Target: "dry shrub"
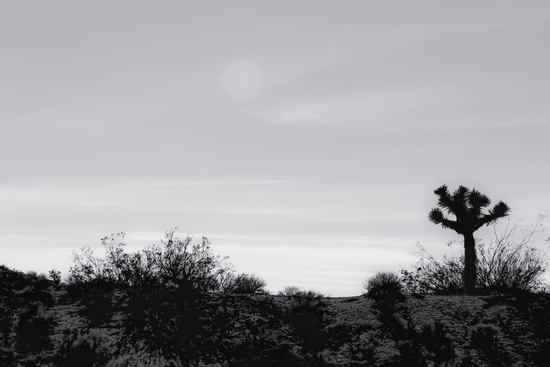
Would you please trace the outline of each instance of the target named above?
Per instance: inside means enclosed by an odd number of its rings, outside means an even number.
[[[509,222],[503,232],[499,233],[493,225],[494,240],[488,245],[482,244],[478,245],[477,268],[477,287],[483,289],[505,291],[521,290],[531,292],[539,292],[544,290],[543,277],[549,259],[545,252],[537,248],[529,246],[535,234],[543,231],[542,221],[548,217],[540,214],[538,220],[533,224],[524,226],[518,222],[512,224]],[[462,277],[464,266],[464,256],[444,256],[440,259],[433,257],[418,243],[420,259],[414,270],[401,270],[401,278],[405,286],[405,291],[412,294],[459,294],[464,292],[464,285]]]
[[[74,254],[75,266],[70,269],[69,285],[77,288],[96,287],[108,302],[107,309],[116,301],[125,316],[125,325],[119,337],[118,354],[139,351],[157,356],[162,360],[187,365],[209,350],[215,348],[220,333],[213,315],[218,308],[213,298],[221,292],[221,279],[227,279],[228,268],[222,266],[223,259],[214,255],[207,238],[203,237],[201,242],[193,244],[191,235],[181,239],[174,235],[175,230],[169,230],[161,246],[150,246],[139,252],[129,253],[124,252],[124,233],[114,234],[101,240],[107,254],[104,259],[96,258],[90,248],[84,248],[81,254]]]
[[[265,281],[251,274],[242,273],[235,276],[232,276],[229,281],[229,284],[226,286],[231,293],[240,294],[267,294],[267,291],[264,289],[266,285]]]
[[[280,296],[284,296],[291,297],[296,295],[300,292],[301,292],[299,288],[295,286],[288,286],[284,288],[284,290],[278,292],[279,297]]]
[[[84,333],[75,328],[66,331],[61,344],[56,354],[56,365],[60,365],[68,367],[92,367],[98,365],[105,365],[109,358],[108,348],[103,344],[103,339],[99,333],[92,331]]]
[[[47,313],[44,304],[40,302],[34,302],[29,305],[22,308],[19,314],[19,319],[16,328],[18,349],[23,352],[28,353],[36,353],[50,347],[51,343],[50,334],[53,329],[53,318],[51,314]]]
[[[403,296],[402,291],[403,285],[398,275],[390,272],[379,272],[370,278],[363,284],[366,291],[365,296],[376,301],[389,300],[397,300]]]
[[[409,270],[403,269],[400,271],[401,275],[401,279],[404,285],[403,291],[410,294],[455,294],[464,292],[464,286],[462,274],[464,267],[464,257],[447,257],[445,254],[441,260],[432,256],[417,242],[419,250],[420,259],[414,270]]]
[[[513,289],[525,290],[534,292],[544,289],[543,276],[548,263],[548,257],[546,253],[534,247],[529,246],[535,234],[544,230],[542,223],[548,216],[539,214],[537,222],[524,226],[517,222],[511,224],[510,220],[504,230],[500,235],[494,227],[494,239],[489,246],[480,245],[478,251],[478,266],[480,270],[478,276],[478,284],[483,287],[502,290]],[[516,234],[519,234],[519,241],[515,240]]]

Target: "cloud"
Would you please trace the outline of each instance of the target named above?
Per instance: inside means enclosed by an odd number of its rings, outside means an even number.
[[[314,122],[321,123],[326,122],[326,119],[322,116],[306,108],[298,109],[287,108],[289,109],[280,108],[282,109],[272,109],[265,112],[257,112],[246,110],[241,110],[242,112],[268,120],[274,123],[283,124],[295,123],[298,122],[303,123]]]
[[[298,181],[286,180],[259,180],[257,181],[201,181],[191,182],[193,181],[185,182],[162,182],[140,183],[131,183],[133,182],[126,183],[114,184],[117,186],[143,188],[171,187],[186,186],[227,186],[254,185],[286,184],[294,183]]]
[[[50,207],[91,208],[99,207],[104,208],[117,206],[116,201],[113,197],[106,197],[104,192],[68,185],[60,186],[32,186],[19,186],[18,187],[8,186],[0,187],[0,192],[2,199],[0,202],[4,210],[17,211],[17,208],[41,208]]]
[[[425,115],[435,103],[439,106],[451,104],[452,97],[450,88],[397,88],[388,90],[372,91],[342,91],[305,99],[300,102],[295,101],[291,103],[283,101],[275,108],[267,108],[263,111],[242,110],[242,112],[259,117],[274,123],[284,124],[297,123],[308,123],[347,126],[376,127],[382,126],[387,127],[411,124],[420,120],[420,116]]]
[[[549,117],[530,119],[526,118],[526,119],[507,121],[493,122],[485,122],[477,120],[472,121],[462,120],[461,123],[431,125],[429,126],[400,127],[389,132],[394,133],[429,132],[463,131],[474,130],[488,130],[504,128],[524,127],[536,125],[547,125],[550,120],[550,115]]]

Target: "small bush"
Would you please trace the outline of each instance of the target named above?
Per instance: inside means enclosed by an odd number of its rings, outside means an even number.
[[[416,244],[419,249],[420,260],[417,265],[415,270],[409,270],[403,269],[400,271],[402,281],[404,285],[404,292],[415,295],[420,294],[458,294],[464,292],[464,284],[462,275],[464,266],[464,257],[448,257],[444,255],[441,260],[433,257],[419,244]]]
[[[52,284],[50,280],[44,274],[40,274],[36,277],[35,286],[37,289],[42,291],[48,289]]]
[[[37,277],[37,273],[36,272],[31,270],[32,271],[28,271],[24,276],[24,279],[28,281],[35,281]]]
[[[26,306],[20,311],[19,318],[16,328],[19,349],[24,352],[28,352],[35,353],[51,347],[51,341],[49,336],[53,328],[53,320],[52,316],[46,313],[44,305],[38,301],[28,306]]]
[[[53,269],[49,271],[49,275],[51,280],[56,286],[60,284],[61,280],[61,272],[55,269]]]
[[[70,367],[85,367],[87,366],[92,367],[98,365],[104,365],[109,358],[107,347],[103,346],[103,339],[98,333],[92,332],[83,334],[77,329],[72,329],[70,330],[66,330],[61,344],[57,352],[57,365],[60,365]]]
[[[13,366],[17,364],[15,364],[16,358],[15,353],[12,349],[2,347],[1,349],[0,347],[0,365],[3,366]]]
[[[472,328],[471,333],[471,340],[473,345],[481,350],[486,351],[495,347],[496,345],[497,338],[501,330],[497,326],[488,324],[478,324]]]
[[[232,293],[241,294],[266,294],[267,292],[265,290],[266,282],[259,278],[254,275],[247,274],[245,273],[241,273],[231,279],[228,287]]]
[[[517,223],[508,225],[500,235],[494,228],[494,240],[487,246],[480,244],[478,252],[478,266],[479,270],[478,282],[481,286],[499,290],[525,290],[535,292],[544,289],[543,278],[545,270],[548,264],[548,258],[547,254],[536,248],[528,246],[534,234],[543,231],[542,221],[548,216],[539,214],[539,218],[536,223],[524,226]],[[513,239],[517,231],[521,232],[519,241]]]
[[[295,286],[288,286],[284,288],[284,290],[278,292],[278,295],[281,296],[285,296],[290,297],[295,296],[300,292],[301,292],[299,288]]]
[[[403,285],[398,275],[390,272],[379,272],[365,282],[364,287],[366,291],[365,296],[376,301],[391,300],[399,300],[402,296]]]
[[[96,281],[93,281],[82,288],[83,293],[80,296],[84,307],[79,310],[79,314],[87,319],[89,323],[89,326],[97,326],[109,322],[113,314],[113,310],[114,303],[113,294],[114,290],[110,285],[100,280]]]
[[[318,292],[310,290],[308,291],[304,291],[295,286],[288,286],[283,290],[278,293],[279,296],[285,296],[293,298],[290,304],[292,310],[297,311],[307,309],[315,310],[326,307],[326,303],[324,295]]]
[[[326,315],[330,312],[327,303],[323,294],[313,291],[304,291],[294,286],[289,286],[279,293],[279,295],[291,297],[290,306],[284,313],[283,318],[287,323],[291,325],[293,336],[302,342],[303,350],[308,359],[312,359],[316,352],[320,352],[319,348],[327,342],[329,336],[322,330],[326,325]]]

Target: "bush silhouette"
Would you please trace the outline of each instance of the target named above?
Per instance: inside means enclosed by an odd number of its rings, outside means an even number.
[[[214,348],[217,330],[212,327],[217,323],[213,319],[217,305],[213,300],[216,295],[221,292],[221,279],[227,279],[228,268],[221,265],[224,259],[214,255],[207,238],[203,237],[201,242],[192,244],[192,235],[182,239],[174,236],[175,230],[169,230],[161,246],[153,245],[134,253],[124,253],[124,233],[114,234],[101,240],[106,252],[105,259],[96,258],[90,248],[84,248],[81,254],[74,254],[75,265],[70,269],[69,286],[79,289],[99,287],[99,291],[106,296],[107,308],[114,306],[120,307],[125,317],[124,327],[121,333],[118,348],[119,353],[138,350],[159,356],[164,361],[188,364],[199,356],[205,349]]]
[[[232,293],[239,294],[267,294],[267,291],[264,289],[266,285],[265,281],[251,274],[242,273],[231,278],[227,286],[228,290]]]
[[[464,286],[462,274],[462,270],[464,266],[464,257],[447,257],[445,254],[441,260],[433,257],[419,244],[416,245],[419,249],[420,260],[417,264],[414,270],[409,270],[403,269],[400,271],[402,280],[404,285],[404,292],[411,294],[456,294],[464,292]]]
[[[376,301],[397,301],[403,297],[402,291],[403,289],[403,285],[398,275],[390,272],[379,272],[365,282],[364,287],[366,291],[365,296]]]
[[[284,288],[284,290],[278,292],[278,295],[281,296],[285,296],[290,297],[295,296],[299,293],[302,292],[298,287],[294,286],[288,286]]]
[[[540,214],[536,223],[523,227],[518,223],[509,224],[501,234],[493,227],[494,239],[488,246],[482,243],[478,245],[477,272],[479,289],[494,290],[512,292],[516,290],[524,290],[530,292],[537,292],[543,290],[544,274],[548,259],[547,255],[542,251],[529,245],[534,234],[543,230],[542,221],[548,217]],[[402,279],[405,285],[406,292],[413,294],[460,294],[465,292],[465,287],[461,274],[464,267],[464,256],[444,256],[439,259],[432,256],[418,243],[420,259],[414,270],[401,270]],[[519,240],[514,238],[519,234]]]
[[[305,353],[309,359],[313,358],[316,352],[319,352],[328,341],[329,336],[323,329],[326,324],[326,315],[330,312],[325,297],[321,293],[313,291],[304,291],[295,286],[289,286],[279,293],[280,296],[286,296],[291,298],[290,303],[290,308],[286,310],[283,316],[283,320],[292,326],[292,335],[296,338],[301,341]]]
[[[478,266],[482,269],[479,274],[479,280],[481,285],[488,288],[500,290],[524,290],[532,292],[543,290],[544,273],[548,262],[547,254],[536,248],[528,245],[535,234],[544,230],[542,223],[548,216],[539,214],[538,221],[525,226],[518,223],[508,223],[505,230],[500,234],[493,228],[494,238],[488,246],[481,244],[479,250]],[[515,239],[515,235],[519,233],[519,239]]]
[[[55,269],[53,269],[49,271],[49,275],[51,280],[56,286],[60,284],[61,282],[61,272]]]

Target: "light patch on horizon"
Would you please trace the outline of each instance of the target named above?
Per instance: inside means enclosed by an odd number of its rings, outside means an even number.
[[[321,237],[308,239],[312,242],[318,242],[313,252],[311,246],[300,246],[299,243],[306,238],[293,239],[275,244],[269,247],[232,244],[227,244],[227,249],[231,250],[229,261],[237,270],[255,274],[266,281],[268,291],[275,292],[292,285],[308,289],[316,290],[335,296],[358,295],[362,282],[371,273],[378,271],[398,271],[400,265],[405,267],[419,259],[408,251],[399,250],[399,246],[388,247],[372,246],[367,242],[360,248],[348,242],[345,238]],[[341,279],[354,279],[354,282],[346,282]],[[312,281],[318,281],[320,285],[312,285]],[[273,265],[266,268],[268,263]]]
[[[264,80],[264,74],[260,68],[253,61],[246,59],[242,59],[233,62],[227,67],[224,73],[222,84],[224,89],[230,97],[237,101],[244,101],[252,99],[256,97],[260,94]]]

